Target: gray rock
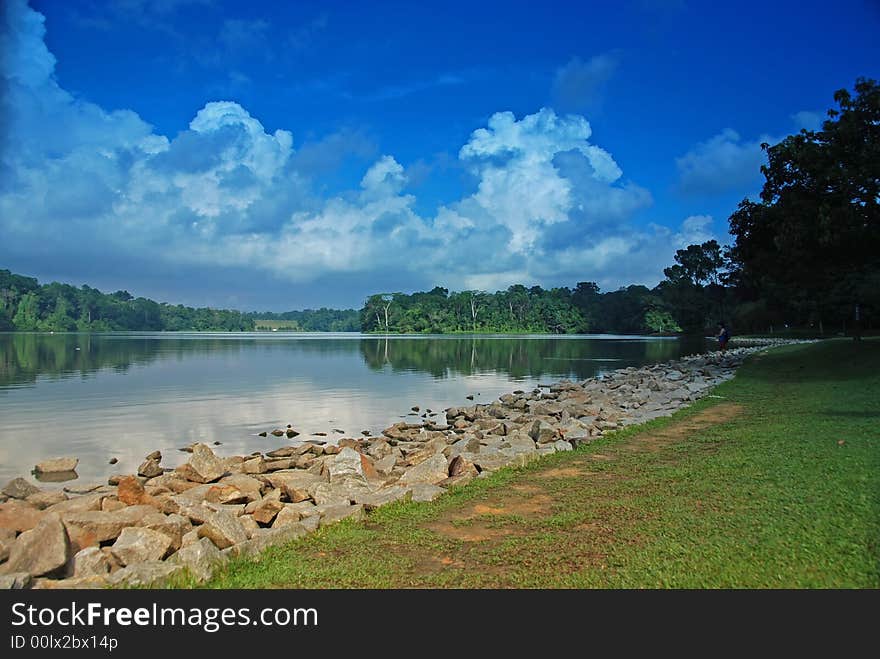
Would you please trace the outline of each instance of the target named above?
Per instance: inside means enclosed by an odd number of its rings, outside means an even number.
[[[70,547],[66,531],[60,517],[56,514],[49,514],[44,517],[33,529],[22,533],[11,547],[8,561],[4,567],[5,573],[27,572],[35,576],[40,576],[53,572],[66,564],[70,556]]]
[[[448,465],[446,457],[441,453],[434,455],[417,465],[406,470],[399,480],[401,485],[411,485],[422,483],[436,484],[448,477]]]
[[[551,445],[558,451],[572,451],[573,448],[570,442],[565,440],[558,440]]]
[[[209,483],[219,479],[225,474],[225,468],[222,462],[213,452],[208,446],[202,443],[198,443],[193,446],[192,456],[188,462],[180,466],[176,470],[178,473],[189,481],[201,483]]]
[[[327,461],[327,465],[331,483],[339,482],[354,478],[362,480],[366,480],[362,458],[360,453],[349,447],[345,447],[337,454]]]
[[[199,541],[180,550],[170,558],[169,562],[185,566],[198,581],[208,581],[214,572],[225,560],[219,549],[207,538],[201,538]]]
[[[363,520],[364,516],[364,509],[362,505],[355,505],[344,504],[340,505],[318,506],[321,508],[319,528],[347,519]]]
[[[171,538],[165,534],[148,528],[138,527],[126,527],[121,533],[111,549],[113,555],[125,566],[148,561],[157,561],[162,559],[171,548],[172,544]]]
[[[156,586],[173,576],[180,573],[185,569],[183,565],[167,561],[151,561],[131,565],[123,568],[110,575],[107,581],[112,585],[122,585],[138,587]]]
[[[141,464],[138,468],[138,475],[148,478],[152,478],[163,474],[164,472],[157,459],[148,458],[141,463]]]
[[[384,505],[401,500],[407,501],[412,499],[412,487],[395,486],[391,486],[355,498],[354,503],[363,505],[366,511],[369,511]]]
[[[235,544],[247,541],[246,531],[236,516],[226,511],[219,511],[207,519],[198,529],[198,537],[203,538],[209,538],[220,550]]]
[[[25,499],[29,496],[39,493],[41,490],[27,481],[23,478],[17,477],[6,484],[2,489],[2,493],[11,498],[16,499]]]
[[[78,458],[72,457],[62,457],[43,461],[37,464],[34,468],[35,472],[42,474],[49,474],[75,471],[78,464]]]
[[[426,502],[433,501],[447,491],[439,486],[427,483],[417,483],[412,486],[412,501],[417,502]]]
[[[311,497],[317,505],[349,503],[359,497],[366,496],[372,493],[373,488],[369,487],[364,480],[353,477],[342,481],[338,481],[330,483],[318,483],[309,490]]]
[[[246,495],[249,500],[254,501],[260,499],[262,490],[264,486],[262,481],[255,477],[244,474],[232,474],[221,479],[218,483],[222,485],[231,485]]]
[[[542,420],[535,420],[528,430],[528,433],[532,440],[539,444],[549,443],[558,439],[558,434],[555,428],[547,422]]]
[[[118,565],[117,561],[100,547],[92,546],[81,550],[75,554],[72,560],[73,566],[73,577],[77,578],[97,576],[105,576],[109,574],[112,568]]]
[[[536,445],[530,435],[525,432],[519,430],[509,434],[506,438],[506,442],[511,450],[514,452],[530,452],[536,450]]]
[[[31,574],[26,572],[17,572],[0,575],[0,590],[20,590],[30,588],[33,581],[33,578]]]

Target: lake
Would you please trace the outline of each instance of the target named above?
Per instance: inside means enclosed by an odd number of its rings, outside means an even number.
[[[104,481],[112,474],[135,472],[144,455],[157,448],[163,452],[163,466],[176,466],[188,457],[177,449],[196,441],[222,443],[214,448],[220,456],[266,451],[288,443],[285,438],[261,437],[257,433],[293,425],[301,437],[332,441],[344,436],[359,437],[364,429],[374,434],[402,418],[414,420],[410,407],[431,408],[443,422],[442,409],[454,405],[490,402],[502,394],[565,378],[581,380],[618,368],[668,360],[706,350],[705,338],[688,339],[600,335],[575,336],[517,335],[391,336],[264,332],[256,333],[150,333],[56,334],[0,333],[0,484],[18,475],[27,476],[39,460],[67,455],[79,457],[78,480],[64,484]]]

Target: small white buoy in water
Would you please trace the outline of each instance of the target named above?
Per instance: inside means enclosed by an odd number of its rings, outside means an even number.
[[[75,349],[76,351],[80,351],[81,349],[80,347],[76,347]]]

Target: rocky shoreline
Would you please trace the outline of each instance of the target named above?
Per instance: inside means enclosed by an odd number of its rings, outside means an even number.
[[[426,418],[420,423],[397,422],[376,437],[342,438],[336,444],[295,440],[296,432],[286,433],[293,443],[265,453],[220,457],[206,444],[193,444],[189,461],[172,470],[162,467],[158,450],[146,456],[137,473],[111,477],[108,483],[66,488],[62,491],[41,490],[22,477],[5,484],[0,501],[0,588],[90,588],[157,584],[184,570],[205,581],[229,556],[256,555],[268,546],[291,540],[343,519],[362,519],[371,509],[399,500],[432,501],[450,488],[510,465],[524,465],[544,455],[570,450],[620,428],[674,413],[730,378],[750,353],[794,340],[763,340],[745,347],[691,356],[672,362],[620,369],[582,382],[562,381],[504,395],[492,403],[446,408],[445,423]],[[75,467],[75,458],[41,462],[43,468]]]

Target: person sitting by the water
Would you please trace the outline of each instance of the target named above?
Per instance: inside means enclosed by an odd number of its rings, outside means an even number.
[[[717,337],[719,344],[720,349],[723,353],[726,349],[727,345],[730,338],[730,333],[726,326],[723,322],[719,322],[719,332]]]

